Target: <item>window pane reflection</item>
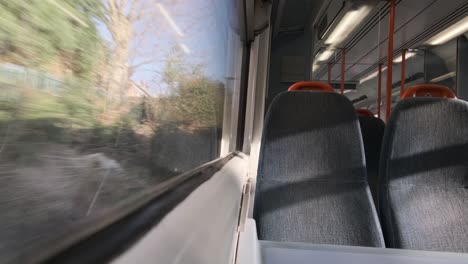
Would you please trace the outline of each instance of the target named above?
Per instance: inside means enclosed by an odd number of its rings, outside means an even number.
[[[29,246],[37,246],[43,240],[62,234],[85,219],[100,216],[145,189],[209,161],[219,157],[224,115],[228,116],[239,81],[238,59],[242,50],[237,30],[237,12],[232,1],[186,0],[155,1],[151,0],[19,0],[15,1],[0,1],[0,162],[0,206],[2,213],[0,220],[0,258],[7,260],[21,254],[21,250]]]

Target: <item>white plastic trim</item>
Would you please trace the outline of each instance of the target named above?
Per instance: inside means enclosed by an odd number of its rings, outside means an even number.
[[[260,247],[257,235],[255,220],[251,219],[247,219],[245,226],[244,232],[241,232],[239,236],[239,242],[238,247],[237,260],[236,264],[261,264],[261,256]]]
[[[156,226],[122,255],[113,260],[113,264],[136,263],[142,264],[149,263],[175,263],[212,264],[230,263],[234,260],[235,248],[237,241],[237,229],[243,184],[245,183],[247,172],[247,161],[238,156],[231,160],[209,180],[200,186],[175,208]]]

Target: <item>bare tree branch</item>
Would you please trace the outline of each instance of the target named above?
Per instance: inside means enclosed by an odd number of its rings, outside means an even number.
[[[138,0],[133,0],[133,1],[130,7],[130,10],[127,17],[129,21],[135,21],[135,19],[137,11],[137,7],[140,1]],[[142,8],[140,11],[141,12]]]
[[[121,0],[120,2],[119,9],[123,11],[123,9],[124,11],[127,5],[127,0]]]
[[[162,58],[152,58],[154,59],[145,60],[136,64],[135,64],[131,66],[130,67],[133,72],[136,68],[149,64],[159,61],[165,61],[160,59]]]
[[[112,22],[110,17],[104,16],[103,18],[103,22],[108,29],[111,27]]]
[[[115,14],[117,10],[116,0],[107,0],[107,3],[109,7],[109,9],[111,16],[115,15]]]

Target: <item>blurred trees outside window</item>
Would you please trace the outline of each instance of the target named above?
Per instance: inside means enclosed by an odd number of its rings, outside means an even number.
[[[226,70],[236,57],[237,44],[228,43],[228,36],[236,35],[233,24],[234,12],[231,1],[189,0],[0,0],[0,121],[0,208],[4,213],[0,221],[0,226],[4,227],[0,250],[0,257],[13,257],[20,252],[19,248],[63,232],[83,219],[101,216],[130,197],[167,179],[218,157],[221,138],[227,75],[230,79],[239,78]]]

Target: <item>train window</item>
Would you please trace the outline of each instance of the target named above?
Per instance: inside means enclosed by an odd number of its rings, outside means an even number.
[[[438,46],[434,47],[425,53],[427,53],[427,60],[426,71],[427,77],[430,83],[438,84],[446,86],[456,91],[456,78],[457,56],[457,38]]]
[[[15,1],[0,1],[0,114],[0,208],[2,212],[0,219],[0,258],[5,261],[19,254],[22,249],[54,236],[59,236],[82,220],[100,216],[144,189],[158,184],[176,175],[219,157],[224,116],[229,116],[239,84],[239,66],[242,48],[237,29],[237,12],[230,1],[179,0],[65,0],[31,1],[19,0]]]

